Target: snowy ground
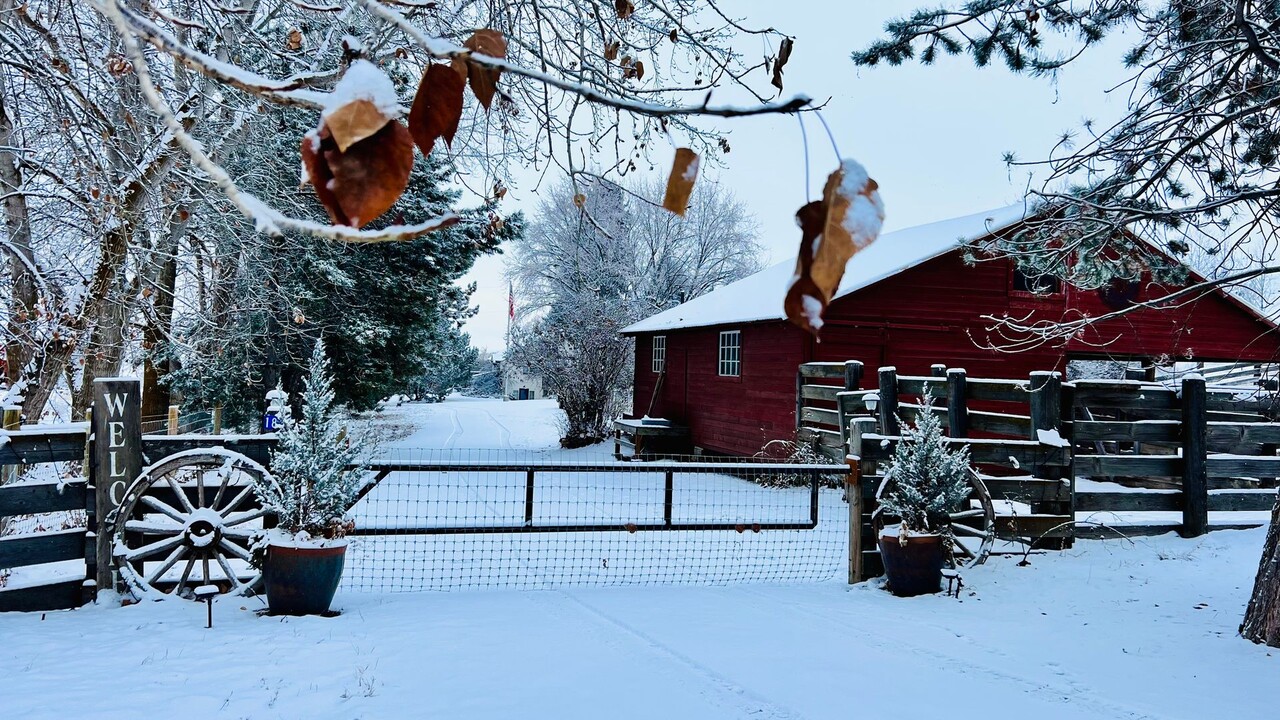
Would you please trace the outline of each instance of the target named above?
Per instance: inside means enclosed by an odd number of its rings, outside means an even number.
[[[149,603],[120,608],[94,607],[62,613],[0,615],[0,706],[10,718],[132,718],[174,714],[195,718],[939,718],[1271,718],[1280,675],[1280,653],[1235,637],[1259,556],[1263,530],[1218,532],[1196,540],[1165,537],[1079,542],[1072,551],[1034,555],[1026,568],[1005,557],[966,573],[962,597],[893,598],[874,582],[851,588],[838,581],[717,587],[653,587],[395,594],[340,591],[335,618],[273,618],[258,615],[259,601],[219,600],[213,630],[204,629],[204,606],[185,602]],[[568,459],[599,452],[555,450],[550,408],[541,401],[506,403],[453,400],[393,409],[421,429],[401,442],[407,448],[440,441],[456,448],[514,448]]]

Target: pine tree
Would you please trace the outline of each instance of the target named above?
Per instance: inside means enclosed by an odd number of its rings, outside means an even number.
[[[312,537],[341,538],[349,527],[343,518],[359,489],[360,472],[349,468],[360,453],[359,441],[349,435],[348,429],[341,424],[323,341],[317,341],[312,352],[303,396],[301,420],[287,423],[278,435],[278,444],[272,455],[271,473],[275,482],[258,484],[256,493],[264,506],[276,510],[280,529],[291,535],[305,533]]]
[[[932,533],[944,530],[949,521],[949,514],[969,496],[968,474],[971,470],[967,446],[953,450],[941,429],[941,422],[932,411],[933,401],[926,395],[915,426],[905,428],[884,476],[888,491],[878,500],[884,511],[899,518],[905,527],[918,532]]]

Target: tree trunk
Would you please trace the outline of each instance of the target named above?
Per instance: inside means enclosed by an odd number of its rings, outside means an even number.
[[[167,341],[171,333],[177,270],[177,255],[179,248],[179,238],[185,231],[187,223],[182,212],[175,212],[170,215],[169,229],[153,256],[155,265],[155,276],[149,284],[151,291],[151,309],[142,332],[142,345],[144,353],[142,407],[142,416],[147,417],[165,414],[173,399],[171,391],[164,380],[170,369],[169,359],[165,358],[157,362],[156,353]]]
[[[1247,607],[1244,619],[1240,627],[1240,632],[1243,637],[1254,642],[1280,648],[1280,499],[1273,509],[1269,531],[1266,537],[1252,596]]]
[[[18,142],[13,133],[13,123],[6,108],[3,84],[0,84],[0,194],[3,198],[4,220],[9,243],[6,248],[10,256],[10,271],[11,289],[8,313],[8,337],[5,343],[5,360],[4,375],[11,387],[21,378],[26,365],[34,355],[34,341],[28,330],[34,321],[34,310],[37,300],[37,289],[33,270],[35,266],[29,212],[22,186],[22,176],[16,160]]]

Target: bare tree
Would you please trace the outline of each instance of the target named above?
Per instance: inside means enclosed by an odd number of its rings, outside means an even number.
[[[639,183],[630,188],[599,179],[584,179],[575,186],[566,181],[548,193],[527,233],[512,246],[507,271],[516,283],[523,316],[530,318],[511,339],[507,362],[541,375],[548,391],[555,393],[570,422],[564,444],[580,445],[601,439],[622,407],[632,373],[633,343],[617,332],[635,320],[688,300],[761,269],[754,221],[728,190],[708,182],[696,189],[685,218],[677,217],[646,199],[661,191],[655,183]]]

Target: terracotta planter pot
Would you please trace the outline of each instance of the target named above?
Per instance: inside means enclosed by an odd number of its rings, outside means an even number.
[[[945,554],[942,535],[909,535],[904,546],[894,529],[893,534],[881,533],[878,541],[889,589],[896,595],[905,597],[939,592],[941,588],[942,572]]]
[[[264,567],[264,581],[269,609],[272,614],[302,615],[327,613],[340,580],[344,564],[346,543],[335,547],[302,547],[269,545]]]

